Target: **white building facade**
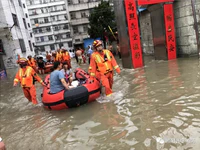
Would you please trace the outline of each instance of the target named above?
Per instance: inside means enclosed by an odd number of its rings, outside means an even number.
[[[43,52],[52,50],[53,51],[64,46],[67,49],[73,49],[72,38],[70,31],[69,22],[69,12],[67,8],[65,0],[26,0],[28,8],[29,14],[31,20],[31,24],[33,28],[33,32],[35,39],[35,50],[40,51],[38,52]]]
[[[34,56],[35,54],[33,46],[34,42],[32,37],[31,39],[31,27],[29,17],[27,13],[27,8],[25,2],[25,0],[0,0],[0,19],[1,17],[0,24],[0,59],[3,60],[4,64],[6,68],[12,68],[16,66],[16,60],[18,54],[22,57],[26,57],[30,55]]]
[[[73,43],[74,47],[78,47],[83,45],[84,39],[89,38],[88,32],[89,22],[89,17],[91,12],[94,7],[99,6],[97,5],[101,3],[101,0],[67,0],[68,9],[69,9],[70,18],[70,22],[71,32],[73,39]]]

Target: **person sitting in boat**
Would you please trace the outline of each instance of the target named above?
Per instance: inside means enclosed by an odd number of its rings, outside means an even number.
[[[73,80],[72,74],[72,70],[70,68],[68,64],[68,62],[63,62],[63,69],[60,71],[64,74],[66,82],[69,83],[70,86]]]
[[[54,94],[59,92],[63,90],[68,90],[69,88],[69,83],[66,82],[64,74],[60,71],[62,68],[62,63],[58,62],[60,61],[55,61],[53,65],[54,70],[50,75],[50,93]]]
[[[44,74],[45,63],[43,59],[43,57],[39,57],[38,62],[37,60],[39,74]]]

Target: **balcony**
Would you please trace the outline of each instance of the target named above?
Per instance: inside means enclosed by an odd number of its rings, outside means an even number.
[[[53,35],[52,31],[49,32],[45,31],[47,32],[34,33],[34,36],[37,37],[46,36]]]
[[[58,39],[57,38],[56,43],[62,43],[60,42],[64,43],[62,42],[68,42],[72,41],[72,38],[61,38],[63,39]]]
[[[88,18],[75,18],[77,19],[72,19],[71,21],[71,25],[75,25],[84,24],[88,24],[89,22]]]
[[[52,25],[56,25],[61,24],[69,23],[69,20],[63,19],[65,20],[60,20],[52,21]]]
[[[62,1],[52,2],[46,3],[36,4],[30,5],[29,4],[28,9],[34,9],[38,8],[49,7],[59,5],[65,4],[65,1],[64,0]]]
[[[101,1],[97,2],[93,2],[87,3],[82,3],[78,4],[68,5],[69,12],[76,11],[85,10],[93,8],[96,6],[98,6],[99,3],[101,3]]]
[[[52,11],[51,12],[45,13],[38,13],[36,12],[29,15],[30,17],[30,19],[44,18],[45,17],[54,16],[67,14],[66,10],[64,9],[60,10]]]
[[[47,41],[42,41],[44,42],[40,41],[36,41],[36,45],[34,46],[41,46],[53,44],[56,42],[53,40],[49,40]]]
[[[54,30],[54,34],[60,34],[70,32],[70,29],[62,29],[58,30]]]
[[[73,43],[76,44],[80,44],[84,42],[82,41],[90,36],[88,34],[84,32],[85,33],[74,34]]]
[[[32,27],[35,28],[42,27],[51,26],[53,24],[50,22],[39,22],[38,25],[40,26],[36,27],[38,26],[35,26],[35,24],[32,24]]]
[[[67,14],[67,12],[64,8],[63,10],[60,10],[49,12],[50,17],[51,16],[55,16],[60,15]]]

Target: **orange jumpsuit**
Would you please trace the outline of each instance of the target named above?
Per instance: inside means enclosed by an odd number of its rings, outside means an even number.
[[[26,66],[26,68],[20,68],[16,74],[14,81],[14,83],[16,83],[20,82],[24,93],[25,97],[34,104],[37,104],[38,103],[36,99],[36,90],[34,84],[34,80],[35,78],[38,82],[43,83],[42,79],[38,76],[32,67]]]
[[[62,62],[62,52],[58,52],[57,51],[55,60],[61,62]]]
[[[31,57],[30,61],[28,58],[28,65],[31,67],[36,71],[36,62],[33,57],[32,59]]]
[[[70,69],[71,67],[71,59],[69,54],[70,53],[66,51],[66,53],[65,51],[62,55],[62,60],[63,62],[67,62],[67,63]]]
[[[103,86],[105,87],[105,91],[107,96],[111,94],[112,94],[113,76],[113,68],[116,69],[117,73],[120,73],[120,69],[112,53],[108,50],[103,50],[103,52],[101,53],[97,52],[97,51],[92,53],[94,54],[91,55],[91,59],[89,68],[89,72],[91,76],[95,76],[101,81]]]

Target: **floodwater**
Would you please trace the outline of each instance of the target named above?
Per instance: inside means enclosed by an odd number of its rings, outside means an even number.
[[[8,71],[8,79],[2,80],[0,82],[0,136],[3,137],[7,150],[101,150],[169,150],[181,150],[185,149],[200,150],[200,65],[197,58],[182,58],[170,61],[163,61],[153,60],[149,57],[145,59],[145,67],[138,69],[122,69],[121,75],[116,75],[114,79],[114,95],[111,100],[104,100],[100,98],[96,101],[77,108],[59,111],[52,111],[44,109],[41,105],[34,106],[25,99],[23,95],[20,87],[12,87],[14,75],[17,69]],[[41,100],[40,95],[42,90],[41,86],[37,83],[37,95],[40,102]],[[84,69],[88,66],[82,66]]]

